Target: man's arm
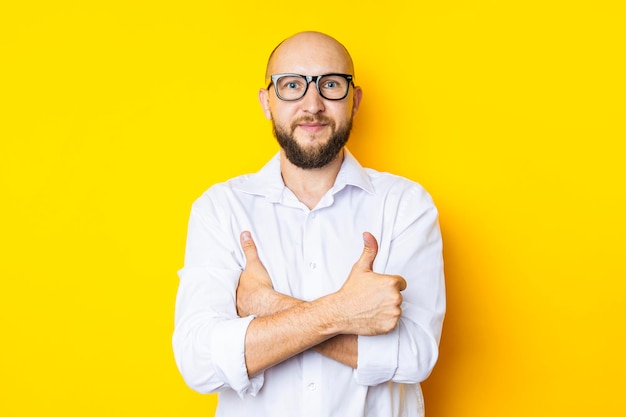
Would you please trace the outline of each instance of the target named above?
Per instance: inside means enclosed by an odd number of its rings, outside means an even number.
[[[269,275],[259,259],[256,247],[250,236],[247,234],[242,236],[242,246],[247,259],[246,268],[246,273],[241,276],[237,292],[237,306],[239,315],[243,317],[254,314],[260,317],[268,316],[294,307],[303,301],[287,295],[274,291]],[[337,335],[313,347],[314,350],[349,367],[356,368],[358,356],[357,335]]]
[[[358,353],[358,336],[350,334],[340,334],[312,348],[319,353],[354,369],[357,369]]]
[[[245,340],[245,357],[248,374],[252,376],[303,351],[313,347],[318,351],[351,367],[356,368],[357,348],[356,335],[375,335],[384,334],[395,328],[401,314],[402,292],[406,287],[406,281],[400,276],[379,274],[372,272],[372,265],[378,250],[376,239],[370,233],[364,233],[364,249],[344,285],[339,291],[310,302],[304,302],[278,293],[273,290],[269,276],[258,257],[255,245],[248,232],[244,232],[241,239],[242,247],[246,257],[246,267],[242,273],[237,291],[237,307],[240,317],[254,314],[258,317],[250,323]]]

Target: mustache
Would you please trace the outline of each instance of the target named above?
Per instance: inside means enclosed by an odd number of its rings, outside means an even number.
[[[300,118],[295,120],[291,125],[292,131],[300,124],[307,123],[316,123],[329,125],[334,128],[335,124],[332,119],[322,115],[314,116],[310,115],[308,116],[304,116]]]

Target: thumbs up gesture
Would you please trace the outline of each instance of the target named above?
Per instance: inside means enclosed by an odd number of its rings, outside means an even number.
[[[266,315],[265,307],[273,304],[269,298],[275,295],[272,284],[271,278],[259,258],[256,246],[249,231],[246,231],[241,234],[240,239],[242,247],[246,260],[245,268],[241,273],[236,294],[236,302],[237,312],[240,317],[244,317],[253,314],[262,315]]]
[[[378,244],[374,236],[366,231],[363,235],[364,243],[364,248],[360,257],[354,265],[348,278],[341,289],[335,295],[341,300],[336,304],[339,309],[340,324],[343,329],[340,333],[366,335],[373,335],[386,334],[395,328],[401,315],[402,296],[401,291],[406,288],[406,282],[402,276],[373,273],[373,264],[378,252]]]

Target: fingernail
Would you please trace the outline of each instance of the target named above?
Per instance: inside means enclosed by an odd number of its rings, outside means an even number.
[[[246,231],[245,230],[242,234],[242,240],[245,241],[251,240],[251,237],[250,232]]]

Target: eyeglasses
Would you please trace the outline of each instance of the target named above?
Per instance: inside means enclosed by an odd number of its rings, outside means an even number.
[[[301,99],[306,93],[310,83],[314,82],[317,90],[322,97],[328,100],[343,100],[348,94],[350,84],[354,85],[352,80],[354,76],[346,74],[328,74],[315,76],[295,74],[279,74],[271,75],[271,81],[267,88],[269,89],[272,83],[274,84],[277,97],[284,101],[295,101]]]

